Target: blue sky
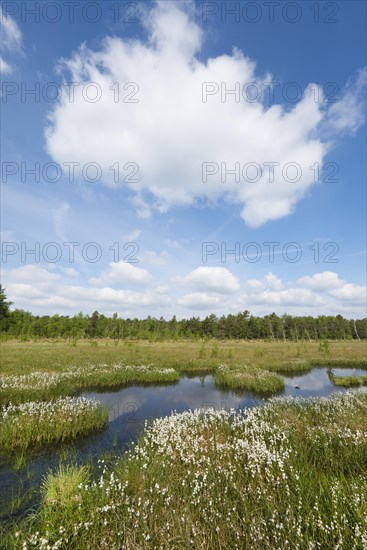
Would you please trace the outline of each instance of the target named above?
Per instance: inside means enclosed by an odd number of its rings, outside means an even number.
[[[38,313],[117,312],[122,316],[201,316],[249,310],[254,314],[285,313],[311,315],[340,313],[350,318],[366,315],[366,164],[365,98],[366,77],[366,3],[360,2],[277,2],[272,18],[266,3],[232,2],[162,2],[99,2],[75,2],[73,23],[64,3],[11,2],[2,2],[1,104],[2,108],[2,281],[14,306]],[[39,178],[26,171],[39,165]],[[26,90],[39,89],[39,96],[26,94]],[[67,170],[75,162],[74,179]],[[59,99],[52,102],[54,90],[59,90]],[[73,82],[73,101],[68,83]],[[35,248],[36,254],[24,253]]]

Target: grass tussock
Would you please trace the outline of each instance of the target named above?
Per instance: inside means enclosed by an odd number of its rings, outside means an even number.
[[[88,468],[86,466],[60,465],[59,470],[55,473],[50,473],[45,479],[41,488],[42,499],[46,507],[59,506],[65,508],[70,508],[74,507],[81,502],[80,487],[89,483],[90,479]]]
[[[57,473],[45,483],[43,503],[38,513],[18,526],[6,539],[8,548],[70,549],[87,550],[96,549],[147,550],[151,548],[217,550],[225,548],[244,550],[257,550],[321,548],[364,549],[367,543],[367,479],[366,474],[367,452],[367,393],[358,390],[337,395],[333,399],[310,400],[274,399],[265,407],[248,410],[242,414],[214,410],[186,412],[157,420],[145,430],[137,445],[119,461],[108,466],[103,464],[99,478],[84,484],[73,471],[71,486],[65,497],[60,497],[61,480],[67,479],[68,473]]]
[[[366,378],[367,380],[367,377],[361,376],[336,376],[331,372],[329,372],[329,378],[334,385],[338,387],[342,387],[349,388],[361,386],[364,382],[364,378]]]
[[[266,394],[278,392],[284,388],[284,380],[277,374],[266,370],[251,366],[250,368],[246,366],[230,368],[225,365],[220,365],[216,370],[214,376],[215,384],[232,389],[243,389],[257,393],[262,393]]]
[[[93,430],[102,428],[108,422],[108,410],[95,400],[82,397],[76,398],[67,397],[48,402],[29,402],[17,405],[2,406],[0,410],[0,447],[4,452],[23,451],[31,447],[38,447],[43,445],[62,441],[84,435]]]

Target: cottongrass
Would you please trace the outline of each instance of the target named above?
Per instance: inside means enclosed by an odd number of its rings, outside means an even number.
[[[82,367],[69,367],[67,371],[55,372],[47,372],[37,371],[24,375],[10,375],[0,377],[0,401],[6,403],[10,401],[15,402],[27,401],[31,399],[40,400],[47,400],[50,396],[67,395],[90,387],[99,388],[105,388],[134,383],[154,383],[177,382],[180,374],[175,369],[152,365],[125,365],[117,363],[110,365],[104,363],[86,365]]]
[[[44,499],[40,511],[7,539],[9,548],[65,549],[195,549],[214,550],[226,548],[235,550],[316,549],[361,550],[367,548],[367,429],[367,393],[357,391],[335,396],[329,400],[310,400],[274,399],[264,407],[248,410],[240,414],[234,411],[196,410],[159,419],[147,426],[137,445],[113,466],[100,463],[101,473],[97,480],[87,483],[81,482],[65,505]]]
[[[24,450],[31,446],[61,441],[69,438],[73,438],[104,426],[108,420],[108,410],[95,400],[82,397],[66,397],[47,402],[28,402],[16,405],[12,404],[0,407],[0,447],[3,451]]]

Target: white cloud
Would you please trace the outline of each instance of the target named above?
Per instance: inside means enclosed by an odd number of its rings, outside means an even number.
[[[276,306],[296,306],[300,307],[313,308],[318,305],[327,305],[327,300],[308,289],[290,288],[276,291],[270,290],[262,291],[258,293],[253,293],[247,296],[250,304],[262,304],[269,307]]]
[[[254,284],[255,279],[247,282],[247,290],[224,294],[220,294],[216,285],[205,285],[200,272],[198,277],[197,269],[193,271],[195,284],[200,283],[195,291],[190,291],[191,284],[181,279],[181,285],[187,284],[179,293],[177,286],[170,285],[163,279],[156,284],[146,270],[121,262],[111,265],[97,277],[88,281],[73,268],[57,265],[24,265],[18,268],[3,270],[2,277],[9,300],[14,302],[14,307],[28,310],[36,314],[48,314],[61,313],[74,314],[80,311],[87,313],[97,310],[109,315],[116,311],[122,316],[144,318],[149,314],[156,317],[164,316],[169,319],[175,313],[178,318],[190,315],[189,310],[193,310],[202,317],[214,311],[219,315],[249,309],[254,315],[265,315],[274,311],[281,316],[285,312],[295,315],[334,315],[339,313],[348,318],[364,317],[366,313],[366,287],[338,278],[341,282],[340,286],[331,290],[310,288],[300,285],[300,280],[285,282],[272,273],[258,280],[259,284]],[[210,273],[205,280],[210,281]]]
[[[141,219],[147,220],[151,218],[152,216],[152,211],[151,207],[141,194],[137,194],[131,198],[131,202],[136,209],[136,211],[138,215]]]
[[[9,74],[12,72],[12,69],[10,65],[0,56],[0,73]]]
[[[72,268],[61,268],[62,272],[68,277],[73,278],[75,278],[79,277],[80,274],[79,273],[76,269]]]
[[[330,294],[335,297],[344,300],[351,301],[355,301],[363,304],[366,302],[367,294],[366,287],[359,285],[350,283],[346,283],[339,288],[330,291]]]
[[[325,291],[337,288],[341,286],[344,281],[340,279],[337,273],[329,271],[318,273],[311,276],[307,275],[300,278],[297,282],[302,286],[316,290],[321,291]]]
[[[8,15],[4,14],[0,4],[0,33],[1,41],[0,39],[1,49],[11,54],[14,53],[20,53],[22,50],[22,34],[15,20]],[[1,57],[0,58],[0,73],[8,74],[12,72],[13,68],[10,64]]]
[[[29,282],[30,284],[34,283],[45,286],[50,289],[54,285],[61,280],[61,276],[57,273],[50,272],[48,269],[42,266],[29,264],[20,267],[4,271],[4,276],[7,276],[11,282],[18,282],[25,283]]]
[[[95,285],[116,284],[122,284],[145,285],[151,280],[151,274],[145,269],[138,267],[136,267],[129,263],[125,263],[123,260],[118,262],[111,262],[109,265],[109,269],[103,271],[99,277],[94,277],[90,279],[91,284]]]
[[[266,288],[268,289],[279,290],[283,289],[284,286],[280,278],[276,276],[271,272],[269,272],[262,281],[257,279],[251,279],[247,281],[248,285],[255,290],[262,290]]]
[[[270,272],[262,280],[256,279],[248,280],[247,284],[250,289],[242,299],[244,304],[263,305],[268,308],[274,306],[284,307],[284,312],[288,308],[296,308],[299,313],[309,310],[309,314],[328,314],[342,313],[346,314],[351,311],[348,302],[355,302],[360,315],[364,315],[364,310],[366,302],[366,287],[350,283],[343,279],[335,272],[327,271],[310,275],[303,276],[296,281],[297,287],[294,282],[284,283]]]
[[[366,94],[367,72],[367,67],[358,72],[357,77],[349,81],[341,98],[331,106],[326,117],[324,130],[332,133],[339,132],[346,132],[353,135],[365,122],[366,118]]]
[[[211,291],[223,294],[232,293],[237,291],[241,288],[238,280],[228,269],[220,267],[212,267],[206,266],[204,267],[199,267],[189,273],[183,280],[184,283],[203,291]]]
[[[229,88],[255,81],[260,84],[269,79],[269,75],[259,76],[256,72],[256,64],[236,48],[231,55],[223,54],[204,62],[200,60],[204,35],[192,16],[193,4],[160,1],[151,9],[145,9],[146,16],[143,20],[149,35],[146,42],[107,36],[99,51],[92,51],[83,44],[71,59],[62,61],[67,74],[64,79],[82,83],[96,82],[101,86],[102,96],[98,102],[90,103],[83,98],[83,85],[75,88],[75,99],[72,104],[65,93],[51,114],[46,134],[48,152],[60,164],[67,161],[80,162],[81,166],[91,161],[98,162],[103,170],[105,184],[112,186],[117,185],[109,168],[123,156],[126,161],[137,163],[139,183],[125,183],[136,194],[131,200],[141,218],[149,219],[154,209],[162,212],[173,206],[194,204],[197,199],[212,201],[221,198],[242,206],[242,216],[246,223],[254,227],[290,214],[314,183],[314,173],[309,167],[317,163],[321,166],[329,144],[323,143],[318,129],[327,111],[322,101],[316,103],[311,88],[307,88],[301,101],[290,110],[276,104],[267,109],[263,104],[246,102],[243,98],[237,103],[230,97],[223,104],[219,93],[202,102],[202,86],[204,82],[226,83]],[[263,175],[255,184],[244,181],[241,174],[239,183],[232,177],[222,183],[220,171],[202,183],[202,162],[226,163],[230,169],[237,161],[241,167],[251,162],[261,165]],[[113,93],[109,88],[114,82],[127,83],[135,82],[139,87],[130,86],[127,90],[120,89],[120,102],[130,93],[138,103],[115,103]],[[301,171],[299,180],[291,183],[282,177],[282,168],[290,162],[299,164]],[[348,88],[345,101],[359,108],[360,93],[355,96],[352,88]],[[269,162],[278,162],[273,183],[269,183]],[[357,125],[354,119],[349,123],[352,131]],[[290,170],[289,177],[295,174]]]
[[[115,311],[119,311],[122,314],[136,314],[137,304],[141,307],[153,307],[155,308],[167,306],[168,298],[164,295],[153,292],[154,291],[135,292],[131,290],[117,290],[109,287],[97,288],[88,288],[80,286],[62,285],[54,289],[54,293],[50,293],[46,294],[40,289],[28,284],[23,284],[11,283],[7,285],[7,290],[9,295],[17,295],[17,307],[23,307],[38,311],[50,312],[55,313],[61,310],[90,312],[95,309],[110,314]],[[145,317],[143,308],[141,315]]]
[[[19,268],[8,270],[3,270],[3,277],[6,282],[7,295],[14,303],[14,307],[29,310],[36,314],[53,314],[59,312],[76,313],[80,311],[90,313],[96,309],[107,314],[117,311],[122,315],[136,315],[139,310],[142,317],[146,316],[146,308],[152,308],[151,313],[164,308],[170,303],[164,288],[153,290],[136,291],[129,289],[118,290],[107,286],[100,288],[93,286],[70,285],[65,277],[76,277],[79,273],[72,268],[53,266],[61,273],[54,273],[42,266],[27,265]],[[142,276],[140,272],[138,276],[134,270],[133,275],[136,279]],[[139,271],[146,271],[133,268]]]

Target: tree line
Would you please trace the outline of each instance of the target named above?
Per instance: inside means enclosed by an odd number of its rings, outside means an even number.
[[[74,340],[88,338],[137,339],[157,340],[185,338],[252,339],[283,340],[297,341],[303,339],[309,340],[332,339],[367,339],[367,319],[346,319],[340,315],[330,316],[293,316],[286,314],[279,316],[274,313],[261,317],[252,315],[247,310],[234,314],[223,315],[219,317],[214,314],[209,315],[204,318],[194,317],[178,320],[175,315],[169,320],[149,316],[144,319],[120,318],[116,312],[111,318],[95,311],[91,316],[80,313],[74,316],[52,315],[37,316],[29,312],[18,309],[10,311],[11,302],[7,302],[4,290],[0,286],[0,330],[3,337],[22,339],[49,338],[65,338]]]

